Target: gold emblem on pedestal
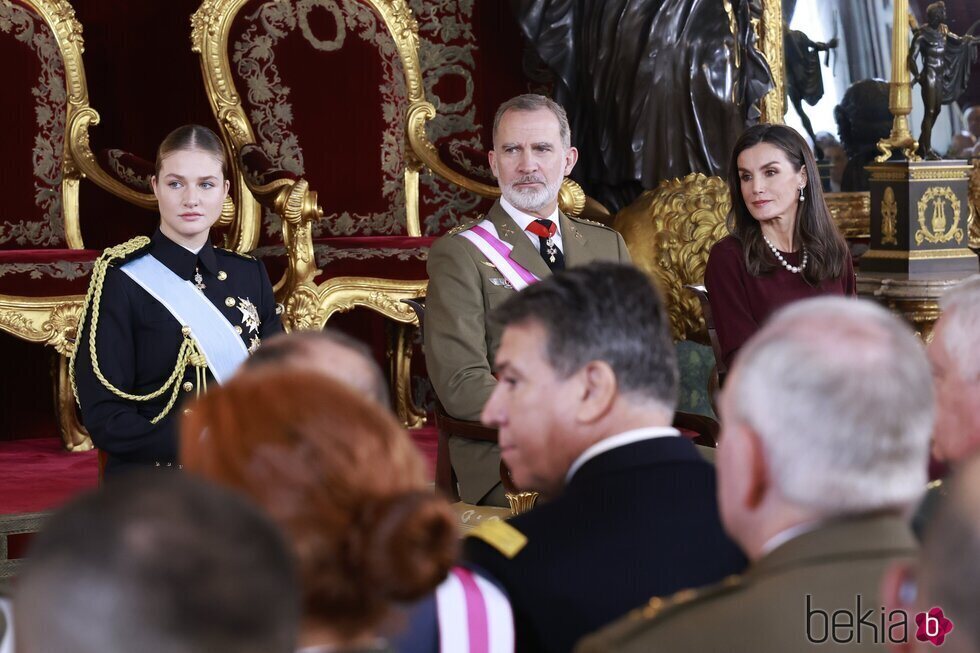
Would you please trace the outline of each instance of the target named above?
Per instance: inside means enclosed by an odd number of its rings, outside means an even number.
[[[888,186],[885,190],[881,205],[882,222],[881,225],[881,244],[888,244],[897,245],[896,230],[896,221],[898,213],[898,206],[892,186]]]
[[[935,244],[953,241],[962,243],[964,238],[964,231],[959,226],[961,211],[961,204],[950,186],[941,187],[935,186],[926,190],[917,203],[918,222],[920,227],[915,236],[916,244],[927,242]],[[947,203],[952,213],[952,220],[947,214]],[[931,213],[927,226],[927,215],[931,206]]]

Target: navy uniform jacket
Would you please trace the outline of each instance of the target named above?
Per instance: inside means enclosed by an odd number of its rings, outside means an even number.
[[[181,278],[193,281],[196,268],[203,277],[205,295],[241,334],[245,347],[253,349],[260,340],[282,331],[271,284],[263,264],[252,257],[213,247],[208,241],[197,255],[167,238],[158,229],[148,246],[109,266],[104,281],[96,339],[99,366],[106,378],[119,389],[132,394],[145,395],[161,387],[173,371],[183,339],[182,326],[169,311],[118,267],[124,263],[140,256],[151,254]],[[134,402],[118,397],[105,388],[93,373],[89,349],[89,331],[93,307],[89,307],[85,324],[76,343],[76,380],[83,422],[97,447],[108,454],[106,475],[135,466],[175,463],[177,459],[177,429],[183,399],[195,396],[195,367],[186,367],[176,406],[155,425],[150,422],[166,405],[170,397],[170,390],[152,401]],[[249,301],[257,308],[260,322],[256,330],[251,330],[240,307]],[[208,384],[217,384],[208,371]]]
[[[647,601],[652,596],[671,594],[682,589],[714,583],[746,567],[744,555],[722,530],[715,497],[715,471],[688,439],[676,436],[644,440],[609,450],[587,461],[575,474],[559,497],[507,522],[528,539],[511,560],[480,537],[486,523],[471,531],[463,546],[466,560],[498,580],[508,593],[514,613],[518,651],[569,652],[577,640]]]

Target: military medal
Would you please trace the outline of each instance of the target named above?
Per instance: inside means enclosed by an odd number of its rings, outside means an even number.
[[[195,271],[194,278],[195,287],[198,289],[203,291],[206,287],[203,281],[203,277],[198,268],[196,266]]]
[[[545,244],[546,252],[548,256],[551,263],[556,263],[556,257],[557,247],[553,240],[554,239],[550,236],[546,239]]]
[[[242,314],[242,322],[249,332],[256,332],[261,324],[256,306],[250,300],[239,298],[237,305]]]
[[[260,339],[256,336],[252,336],[248,349],[249,354],[253,354],[260,346]]]

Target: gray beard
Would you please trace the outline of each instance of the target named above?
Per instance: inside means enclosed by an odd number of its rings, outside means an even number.
[[[513,186],[501,187],[503,197],[512,205],[519,210],[526,212],[530,212],[537,211],[555,202],[558,196],[561,184],[561,179],[555,184],[546,183],[544,188],[538,189],[517,191]]]

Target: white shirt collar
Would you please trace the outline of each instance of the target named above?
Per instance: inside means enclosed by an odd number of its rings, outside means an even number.
[[[522,212],[501,196],[499,201],[505,212],[513,219],[520,229],[526,231],[527,226],[538,217]],[[557,229],[555,239],[561,247],[561,227],[559,217],[559,213],[557,205],[555,209],[547,218],[555,224]],[[535,245],[538,241],[538,237],[531,234],[529,234],[534,240]]]
[[[815,530],[821,526],[823,522],[820,520],[806,521],[781,531],[768,539],[761,548],[761,557],[768,555],[784,544],[804,534]]]
[[[585,450],[572,464],[566,474],[565,480],[567,484],[578,470],[588,461],[610,450],[645,440],[666,437],[680,436],[680,432],[672,427],[646,427],[628,431],[602,439]]]

